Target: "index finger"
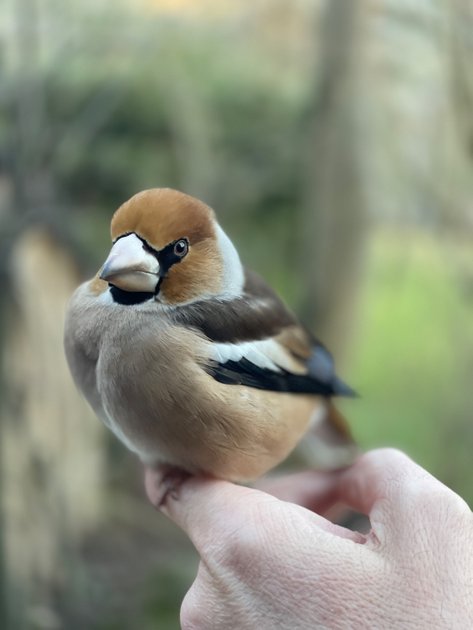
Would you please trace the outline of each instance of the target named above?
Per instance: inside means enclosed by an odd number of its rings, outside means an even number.
[[[183,476],[181,482],[165,493],[165,499],[162,491],[163,479],[158,470],[147,469],[145,481],[148,495],[152,503],[162,511],[182,529],[186,532],[201,556],[215,555],[215,549],[220,545],[238,544],[239,548],[251,548],[266,538],[269,530],[274,537],[283,530],[283,537],[287,535],[288,517],[293,526],[296,521],[300,527],[311,527],[311,537],[323,541],[333,537],[349,539],[359,543],[365,541],[360,535],[330,522],[321,516],[303,508],[280,500],[262,491],[211,478]],[[154,496],[161,497],[154,501]]]
[[[203,477],[195,477],[172,470],[171,485],[168,480],[167,471],[146,467],[145,472],[145,485],[148,497],[153,505],[165,514],[187,533],[199,553],[223,534],[240,527],[245,521],[249,506],[255,499],[253,495],[257,494],[259,503],[278,501],[274,497],[258,491],[226,481]]]

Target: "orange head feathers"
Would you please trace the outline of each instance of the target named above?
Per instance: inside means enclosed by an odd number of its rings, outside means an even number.
[[[213,210],[204,203],[186,194],[167,188],[146,190],[135,195],[117,209],[113,217],[111,227],[113,246],[109,256],[101,271],[101,278],[109,283],[119,299],[138,301],[151,293],[155,295],[157,300],[167,304],[180,304],[211,296],[225,295],[229,291],[228,280],[232,286],[230,293],[236,289],[243,275],[236,250],[217,223]]]
[[[213,210],[203,202],[184,193],[168,188],[158,188],[143,191],[136,194],[120,206],[113,216],[111,224],[111,235],[113,242],[125,234],[135,233],[156,250],[160,250],[177,238],[186,237],[193,246],[202,241],[215,238],[215,216]]]

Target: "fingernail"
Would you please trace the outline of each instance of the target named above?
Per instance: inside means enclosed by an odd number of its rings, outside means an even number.
[[[161,466],[158,468],[147,468],[145,475],[145,486],[147,495],[150,501],[155,508],[165,512],[165,505],[169,498],[176,500],[179,498],[179,490],[182,485],[191,475],[187,472],[177,468],[168,466]]]
[[[187,472],[180,469],[172,469],[163,476],[161,483],[161,487],[163,488],[163,492],[159,506],[160,510],[165,505],[166,501],[170,498],[174,500],[179,500],[179,490],[184,482],[192,476]]]

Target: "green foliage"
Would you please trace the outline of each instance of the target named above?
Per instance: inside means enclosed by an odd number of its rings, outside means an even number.
[[[142,588],[132,620],[129,615],[111,614],[105,620],[99,619],[93,630],[129,630],[130,626],[144,630],[153,630],[158,627],[167,630],[180,630],[179,617],[180,605],[190,583],[189,571],[184,570],[189,558],[178,557],[176,563],[157,566],[155,571],[148,577]]]
[[[473,324],[472,309],[453,273],[455,266],[460,272],[462,257],[473,264],[471,252],[458,246],[452,249],[425,234],[400,232],[388,233],[381,231],[376,236],[361,301],[360,330],[354,349],[350,369],[354,383],[361,393],[361,400],[351,403],[348,411],[357,437],[365,448],[383,445],[395,445],[405,450],[467,499],[473,500],[473,487],[471,481],[471,446],[473,438],[471,376],[471,349],[473,345]]]
[[[175,187],[204,198],[216,208],[230,230],[258,222],[265,231],[293,219],[301,203],[300,177],[304,170],[305,154],[301,152],[302,122],[307,105],[307,92],[302,73],[289,81],[275,72],[268,72],[271,58],[258,51],[260,63],[255,65],[255,46],[242,41],[240,34],[209,29],[203,24],[193,28],[167,20],[114,14],[114,22],[102,30],[100,39],[83,29],[80,54],[75,55],[68,49],[56,55],[50,52],[49,63],[35,68],[35,85],[40,85],[41,101],[33,150],[38,155],[36,162],[46,161],[54,198],[45,200],[68,210],[80,247],[88,252],[90,245],[85,238],[102,215],[106,223],[117,206],[140,189],[158,186]],[[5,72],[6,93],[0,105],[0,127],[7,143],[14,143],[14,127],[3,124],[11,114],[19,125],[17,102],[24,89],[26,77]],[[133,38],[127,31],[127,17],[140,37]],[[22,174],[26,184],[37,174],[28,170]],[[125,37],[126,46],[114,46],[111,34],[119,41]],[[25,152],[31,154],[30,138],[24,138]],[[91,268],[97,262],[95,256],[87,256]],[[86,13],[78,18],[86,20]]]

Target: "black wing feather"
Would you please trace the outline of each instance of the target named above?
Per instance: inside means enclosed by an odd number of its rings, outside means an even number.
[[[330,381],[322,381],[311,375],[295,374],[281,368],[279,372],[257,366],[244,357],[238,361],[228,361],[222,364],[217,362],[212,362],[204,368],[218,382],[231,385],[241,385],[269,391],[319,395],[325,397],[330,397],[338,395],[347,396],[355,395],[352,390],[334,375]]]

